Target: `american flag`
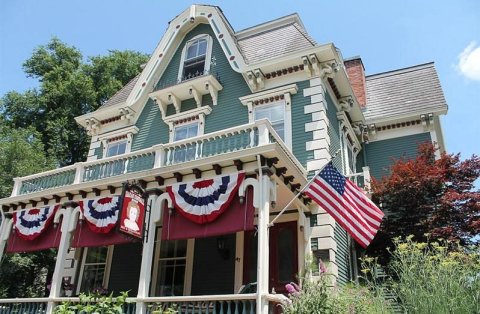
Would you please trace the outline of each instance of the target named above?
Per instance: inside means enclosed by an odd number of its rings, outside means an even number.
[[[380,226],[384,214],[364,193],[359,187],[346,178],[329,162],[313,179],[308,187],[306,188],[305,193],[318,204],[328,213],[363,247],[366,248],[374,238]]]

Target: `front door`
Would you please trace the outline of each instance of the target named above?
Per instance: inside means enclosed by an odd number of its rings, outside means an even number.
[[[297,282],[298,266],[297,226],[297,221],[291,221],[293,222],[277,223],[270,229],[269,236],[269,244],[270,248],[269,257],[269,292],[273,289],[278,293],[286,293],[285,285],[293,281]],[[245,232],[244,251],[244,259],[243,282],[245,284],[256,282],[257,274],[257,237],[256,232],[252,231]]]

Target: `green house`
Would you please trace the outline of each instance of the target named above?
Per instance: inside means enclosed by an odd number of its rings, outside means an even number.
[[[148,304],[177,304],[182,312],[267,313],[282,299],[286,284],[297,280],[309,256],[328,262],[328,271],[339,285],[357,279],[356,257],[361,247],[328,212],[327,204],[318,204],[300,191],[314,174],[330,162],[346,177],[368,191],[371,178],[387,175],[393,159],[414,157],[419,143],[432,142],[445,152],[440,116],[448,110],[433,62],[367,76],[360,56],[344,60],[336,45],[319,43],[309,36],[298,15],[293,14],[239,31],[234,30],[218,6],[193,5],[173,19],[141,73],[95,111],[74,119],[92,136],[87,160],[67,167],[16,179],[11,197],[1,200],[0,255],[56,247],[58,254],[48,299],[0,300],[0,307],[22,308],[25,313],[49,313],[62,298],[101,287],[116,293],[129,290],[133,302],[125,312],[148,313]]]

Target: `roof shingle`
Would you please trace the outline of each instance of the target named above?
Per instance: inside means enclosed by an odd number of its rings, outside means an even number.
[[[433,63],[428,63],[407,68],[368,76],[366,78],[367,107],[363,114],[368,122],[373,122],[381,120],[418,114],[442,111],[447,109],[446,101]]]
[[[101,108],[102,109],[108,107],[113,106],[117,104],[122,103],[126,101],[130,93],[134,87],[140,75],[141,74],[139,74],[131,80],[123,87],[116,93],[103,104],[99,109]]]
[[[290,23],[292,24],[283,25],[279,27],[255,34],[244,38],[238,39],[238,44],[248,64],[252,64],[274,58],[300,50],[310,48],[316,45],[303,28],[297,23]]]

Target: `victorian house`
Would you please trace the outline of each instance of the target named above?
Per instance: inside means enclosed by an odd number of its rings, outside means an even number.
[[[48,312],[67,295],[75,295],[100,287],[116,293],[128,290],[133,302],[125,312],[148,313],[150,303],[177,304],[182,311],[233,313],[267,313],[274,303],[279,303],[286,284],[296,280],[310,257],[327,261],[329,270],[338,285],[355,280],[357,247],[345,231],[317,204],[298,192],[314,174],[331,160],[337,169],[368,192],[370,178],[385,175],[393,158],[414,156],[419,143],[430,141],[445,149],[439,116],[446,114],[447,107],[433,63],[366,76],[361,57],[344,59],[334,43],[318,43],[309,36],[298,15],[294,14],[238,31],[233,29],[219,7],[204,5],[193,5],[173,18],[143,71],[97,110],[76,118],[76,122],[85,128],[92,139],[86,161],[74,165],[16,179],[11,197],[1,200],[0,255],[54,248],[58,253],[48,298],[32,300],[0,300],[0,309],[18,307],[26,313]],[[274,222],[270,223],[292,199],[295,199]]]

